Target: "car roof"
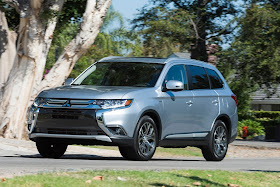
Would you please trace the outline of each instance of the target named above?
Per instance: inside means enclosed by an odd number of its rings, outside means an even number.
[[[213,68],[214,67],[212,64],[205,62],[192,59],[180,58],[160,58],[142,57],[127,57],[113,56],[109,56],[111,57],[106,57],[98,61],[99,62],[135,62],[150,63],[167,64],[173,62],[183,63],[182,62],[192,65],[197,65],[205,67],[209,67]]]

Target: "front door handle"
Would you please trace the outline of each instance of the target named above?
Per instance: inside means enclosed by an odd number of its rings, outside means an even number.
[[[212,103],[216,105],[220,102],[218,100],[216,100],[212,101]]]
[[[194,101],[190,100],[185,103],[190,106],[194,103],[192,102]]]

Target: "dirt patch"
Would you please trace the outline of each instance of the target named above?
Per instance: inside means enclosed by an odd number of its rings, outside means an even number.
[[[280,149],[266,148],[262,147],[260,148],[243,146],[229,145],[229,150],[228,148],[227,156],[230,158],[262,158],[266,157],[268,158],[275,157],[279,157],[280,153]]]

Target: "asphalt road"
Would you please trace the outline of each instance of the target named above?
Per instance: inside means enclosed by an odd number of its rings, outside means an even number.
[[[123,170],[127,169],[136,170],[164,170],[179,169],[183,170],[188,169],[218,170],[239,171],[259,171],[280,172],[280,155],[275,157],[245,158],[226,158],[220,162],[211,162],[205,161],[202,157],[162,158],[156,158],[149,161],[132,161],[124,160],[120,155],[118,151],[112,150],[106,150],[76,146],[69,146],[65,155],[60,159],[50,159],[42,158],[38,153],[33,142],[16,140],[0,139],[0,177],[14,177],[12,176],[59,171],[57,172],[66,171],[73,171],[105,169],[112,169]]]
[[[5,177],[16,175],[30,174],[40,172],[67,171],[92,170],[99,169],[116,169],[120,170],[124,169],[141,170],[158,170],[181,169],[196,169],[217,170],[244,171],[267,171],[280,172],[280,158],[272,158],[236,159],[227,158],[220,162],[208,162],[201,158],[200,157],[183,159],[153,159],[150,161],[129,161],[125,160],[120,157],[102,157],[94,155],[90,155],[68,154],[60,159],[48,159],[42,158],[36,154],[34,155],[28,155],[0,156],[0,176]]]

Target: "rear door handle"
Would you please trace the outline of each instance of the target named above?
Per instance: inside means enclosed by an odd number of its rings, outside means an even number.
[[[194,102],[190,100],[185,103],[188,104],[190,107],[193,103]]]

